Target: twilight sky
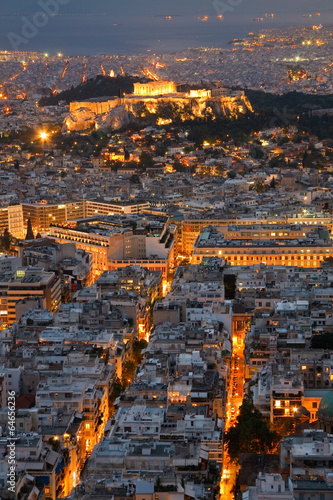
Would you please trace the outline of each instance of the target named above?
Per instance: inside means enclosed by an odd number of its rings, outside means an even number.
[[[79,13],[105,13],[117,15],[127,15],[131,17],[137,14],[143,14],[148,16],[161,15],[184,15],[189,13],[212,12],[214,9],[213,0],[122,0],[121,2],[114,0],[59,0],[60,9],[64,12]],[[252,13],[260,10],[266,12],[272,10],[283,13],[294,12],[299,12],[303,13],[317,11],[333,11],[333,6],[331,0],[230,0],[222,0],[225,4],[234,5],[236,10]],[[32,13],[40,9],[39,4],[42,3],[52,2],[58,0],[14,0],[0,3],[0,13]]]
[[[172,52],[195,46],[209,46],[224,47],[231,39],[246,36],[247,32],[267,28],[294,25],[333,24],[333,0],[121,0],[13,0],[9,1],[1,0],[0,5],[0,50],[35,50],[43,52],[54,52],[61,51],[70,55],[80,54],[107,53],[136,53],[151,50],[163,52]],[[52,5],[60,15],[51,17],[38,18],[37,13],[42,11],[42,6]],[[274,20],[265,19],[264,23],[254,23],[251,18],[262,17],[266,12],[275,14]],[[35,20],[41,25],[25,32],[25,24]],[[208,22],[198,22],[198,16],[208,16]],[[214,8],[214,2],[226,7],[221,11]],[[173,16],[172,21],[166,21],[163,16]],[[224,13],[223,20],[217,19],[217,15]],[[312,18],[304,17],[304,14],[313,14]],[[321,17],[315,16],[315,12],[321,12]]]

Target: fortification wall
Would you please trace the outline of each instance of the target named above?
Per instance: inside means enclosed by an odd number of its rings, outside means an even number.
[[[119,99],[115,98],[115,99],[104,101],[82,101],[74,102],[70,103],[70,113],[75,112],[83,108],[88,109],[93,113],[97,115],[103,114],[108,112],[119,104]]]
[[[207,96],[192,98],[185,94],[179,94],[171,96],[127,96],[121,99],[117,98],[100,101],[88,101],[74,102],[70,104],[70,113],[66,118],[64,124],[65,129],[71,131],[85,130],[91,128],[101,128],[110,127],[116,129],[126,125],[138,116],[138,105],[144,104],[151,114],[157,112],[159,104],[163,104],[171,103],[175,105],[181,110],[186,110],[186,119],[207,116],[207,113],[216,116],[223,116],[231,118],[236,118],[240,115],[253,111],[251,104],[245,95],[240,94],[227,96],[221,95],[215,97]]]

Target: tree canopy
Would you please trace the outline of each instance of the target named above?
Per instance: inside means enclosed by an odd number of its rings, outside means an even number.
[[[225,297],[228,301],[229,300],[235,299],[236,293],[236,275],[232,274],[226,274],[224,277]]]
[[[61,101],[65,101],[69,103],[73,101],[77,101],[106,96],[112,96],[121,97],[124,93],[129,94],[134,92],[134,83],[137,82],[145,83],[150,80],[144,77],[126,76],[122,76],[118,75],[114,77],[99,75],[94,79],[90,79],[86,82],[82,83],[77,86],[54,95],[50,91],[50,96],[41,99],[40,104],[42,106],[56,105]]]
[[[333,332],[325,332],[325,333],[318,335],[316,335],[312,336],[311,341],[311,348],[316,349],[333,349]]]
[[[0,248],[5,250],[9,250],[12,241],[12,237],[7,228],[6,228],[2,236],[0,236]]]
[[[32,240],[34,239],[34,235],[32,227],[31,219],[29,217],[27,224],[27,231],[26,235],[25,240]]]
[[[235,462],[241,453],[272,453],[276,448],[279,438],[278,434],[274,431],[270,430],[269,424],[264,418],[258,409],[254,405],[249,397],[245,397],[241,406],[239,415],[235,426],[229,428],[224,437],[230,459]]]

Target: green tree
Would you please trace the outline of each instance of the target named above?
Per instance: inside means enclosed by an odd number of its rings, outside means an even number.
[[[6,228],[0,240],[1,247],[5,250],[9,250],[11,245],[12,237],[7,228]]]
[[[332,350],[333,348],[333,332],[325,332],[325,333],[318,335],[316,335],[312,336],[311,341],[311,348],[314,349],[325,349]]]
[[[257,193],[263,193],[265,191],[265,187],[264,184],[260,183],[257,183],[255,186],[255,191],[256,189]]]
[[[186,168],[179,160],[175,160],[173,164],[173,168],[178,172],[186,172]]]
[[[124,164],[120,161],[116,160],[112,160],[109,162],[107,162],[107,166],[109,163],[111,170],[111,171],[118,172],[116,171],[124,166]]]
[[[149,146],[152,146],[154,143],[155,142],[153,136],[151,134],[147,134],[145,137],[145,144]]]
[[[270,188],[272,189],[276,189],[276,184],[275,177],[273,177],[270,183]]]
[[[283,154],[279,154],[272,157],[269,163],[269,166],[272,168],[279,168],[284,167],[286,166],[286,162],[285,155]]]
[[[285,144],[290,142],[289,138],[285,136],[281,137],[281,139],[279,139],[278,143],[277,143],[279,147],[283,146]]]
[[[270,453],[275,452],[280,439],[277,433],[271,430],[268,423],[264,418],[260,412],[254,405],[249,397],[245,397],[241,406],[239,415],[235,426],[230,428],[225,434],[224,438],[231,461],[236,463],[241,453]]]
[[[181,110],[180,111],[180,115],[182,120],[184,121],[189,120],[193,117],[193,113],[191,104],[185,104]]]
[[[140,165],[143,169],[151,167],[154,165],[154,161],[152,156],[148,153],[144,151],[143,150],[140,156]]]
[[[140,180],[140,176],[136,174],[134,174],[129,178],[129,182],[132,184],[141,184]]]
[[[227,177],[231,179],[235,179],[235,178],[237,175],[237,173],[233,170],[229,170],[227,173]]]
[[[135,360],[138,364],[141,362],[141,354],[142,350],[146,348],[148,344],[146,340],[142,339],[140,340],[136,339],[133,343],[133,356]]]
[[[172,119],[172,120],[176,119],[179,114],[179,108],[176,103],[168,102],[163,101],[165,102],[160,102],[157,107],[157,111],[156,113],[158,117],[165,119]]]
[[[26,235],[25,240],[32,240],[34,239],[34,235],[31,222],[31,220],[29,217],[27,224],[27,231]]]
[[[264,153],[262,149],[259,147],[252,147],[250,151],[250,154],[251,158],[259,160],[263,158],[264,157]]]
[[[116,399],[118,397],[119,397],[123,389],[123,386],[121,381],[119,377],[116,377],[113,383],[111,393],[109,397],[109,404],[112,405]]]
[[[156,156],[159,156],[164,157],[168,149],[165,143],[163,142],[157,142],[155,146],[155,152]]]
[[[224,277],[225,297],[228,301],[229,300],[235,299],[236,291],[236,275],[232,274],[226,274]]]
[[[122,373],[122,382],[124,387],[128,386],[133,379],[137,367],[137,363],[136,362],[132,360],[128,360],[123,364]]]
[[[139,118],[143,118],[150,114],[144,102],[140,101],[137,103],[133,105],[135,115]]]

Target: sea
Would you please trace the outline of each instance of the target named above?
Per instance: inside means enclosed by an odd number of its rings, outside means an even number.
[[[60,52],[69,56],[93,55],[102,53],[111,55],[118,54],[174,53],[195,47],[214,47],[223,49],[231,48],[231,40],[245,38],[249,32],[255,32],[265,29],[284,28],[295,26],[332,25],[333,32],[333,10],[319,13],[320,1],[312,3],[316,6],[305,11],[301,9],[287,14],[261,10],[246,13],[239,7],[223,7],[224,14],[220,14],[221,10],[211,6],[206,17],[205,11],[180,15],[148,15],[143,13],[135,16],[106,13],[64,14],[53,16],[36,16],[32,13],[4,14],[0,13],[0,50],[11,50],[34,51],[52,54]],[[235,5],[238,0],[226,0],[226,4],[220,0],[220,4],[229,6],[230,1]]]

